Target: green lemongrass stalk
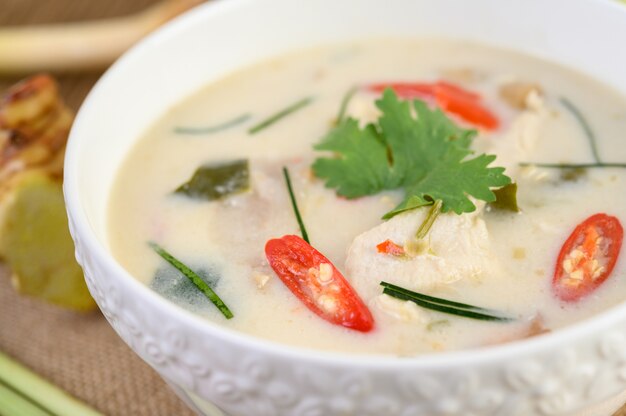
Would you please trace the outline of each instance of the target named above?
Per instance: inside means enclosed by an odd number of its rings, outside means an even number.
[[[178,134],[193,135],[206,134],[210,134],[219,132],[238,125],[243,123],[251,118],[251,114],[242,114],[242,115],[219,124],[211,126],[203,127],[188,127],[178,126],[174,128],[174,132]]]
[[[228,307],[222,300],[199,275],[156,243],[150,242],[149,244],[154,250],[160,256],[178,270],[192,282],[220,311],[227,319],[233,318],[233,314]]]
[[[254,134],[268,127],[281,119],[306,106],[313,101],[313,97],[309,96],[302,99],[288,106],[282,110],[262,121],[251,127],[248,131],[249,134]]]
[[[383,293],[398,299],[412,302],[424,308],[463,317],[480,320],[506,322],[513,320],[512,318],[504,316],[500,312],[480,307],[422,294],[385,282],[379,284],[384,287]]]
[[[102,416],[102,414],[74,398],[67,393],[16,362],[0,352],[0,414],[34,416],[42,415],[49,416]],[[18,409],[14,413],[9,413],[10,409]]]
[[[416,234],[416,239],[423,239],[428,233],[437,218],[441,212],[443,203],[442,200],[436,200],[432,205],[425,219],[420,226]]]
[[[165,22],[202,2],[201,0],[163,0],[148,8],[132,15],[94,21],[18,27],[0,27],[0,74],[22,73],[27,74],[43,71],[81,71],[106,68],[125,51],[139,40]]]
[[[0,381],[0,415],[9,416],[18,415],[39,416],[55,416],[32,401],[20,393],[14,390]]]
[[[348,90],[344,96],[342,100],[338,114],[335,121],[335,124],[340,124],[344,120],[349,102],[358,90],[358,87],[354,86]]]
[[[595,135],[593,131],[588,123],[586,119],[577,107],[570,101],[566,97],[561,97],[560,101],[576,119],[584,131],[589,143],[594,160],[598,163],[602,163],[598,153]]]
[[[578,164],[572,163],[541,163],[525,162],[521,162],[517,165],[524,167],[533,166],[543,168],[570,169],[597,168],[626,168],[626,163],[582,163]]]
[[[293,190],[288,169],[285,167],[283,167],[283,172],[291,201],[294,212],[300,229],[303,240],[310,244],[309,238],[298,207]]]

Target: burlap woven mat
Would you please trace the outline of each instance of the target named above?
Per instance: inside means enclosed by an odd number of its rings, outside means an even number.
[[[100,313],[80,314],[69,312],[33,299],[18,296],[10,285],[8,271],[0,267],[0,350],[14,358],[52,382],[106,415],[118,416],[188,416],[193,415],[172,392],[153,370],[133,353],[114,332]],[[0,26],[35,24],[119,16],[138,11],[158,0],[0,0]],[[74,75],[57,74],[64,100],[76,111],[91,86],[99,79],[100,73]],[[0,91],[4,90],[20,77],[0,77]],[[626,416],[626,406],[614,415]]]

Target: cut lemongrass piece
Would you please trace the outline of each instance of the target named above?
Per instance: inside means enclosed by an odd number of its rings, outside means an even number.
[[[288,169],[285,167],[283,167],[283,172],[291,201],[294,212],[302,235],[302,239],[306,241],[306,242],[310,244],[309,238],[301,216],[293,190]]]
[[[437,218],[441,212],[442,207],[443,203],[442,200],[436,200],[431,207],[425,219],[420,226],[416,234],[416,239],[421,239],[425,237],[428,233]]]
[[[451,306],[458,308],[471,310],[485,312],[490,312],[491,310],[483,308],[468,304],[452,301],[445,299],[427,295],[412,291],[390,283],[382,281],[380,285],[391,290],[402,293],[419,298],[425,301]]]
[[[12,398],[19,400],[14,396],[9,396],[7,389],[18,394],[47,413],[42,413],[46,415],[63,416],[102,416],[101,414],[71,396],[67,393],[42,378],[2,353],[0,353],[0,382],[4,385],[5,389],[2,394],[5,394],[3,401]],[[37,415],[37,413],[12,413],[16,415]],[[0,407],[0,414],[4,414],[5,407]]]
[[[572,169],[597,168],[626,168],[626,163],[582,163],[578,164],[574,163],[544,163],[524,162],[520,162],[518,165],[522,167],[527,167],[532,166],[542,168],[568,169]]]
[[[342,100],[338,114],[335,121],[335,124],[340,124],[344,120],[346,113],[348,105],[352,98],[358,90],[358,87],[354,86],[348,90],[344,96]]]
[[[0,415],[10,416],[14,415],[43,416],[57,416],[42,408],[25,396],[6,385],[0,380]]]
[[[249,134],[254,134],[268,127],[281,119],[306,106],[313,101],[313,97],[309,96],[302,99],[292,104],[261,122],[251,127],[248,131]]]
[[[154,250],[160,256],[183,274],[212,302],[227,319],[230,319],[234,316],[227,306],[221,299],[199,275],[156,243],[150,242],[149,244]]]
[[[81,71],[106,68],[125,51],[139,40],[165,22],[199,4],[202,0],[163,0],[136,14],[101,20],[62,24],[10,27],[0,26],[0,74],[23,73],[27,74],[43,71]],[[1,4],[4,11],[6,2]]]
[[[251,118],[251,114],[243,114],[235,118],[216,125],[205,127],[188,127],[178,126],[174,128],[174,132],[178,134],[191,135],[211,134],[219,132],[236,126],[243,123]]]
[[[597,163],[601,163],[601,161],[598,153],[595,135],[593,131],[585,118],[578,108],[570,101],[566,97],[561,97],[560,101],[576,119],[584,131],[589,143],[592,154],[594,159]]]
[[[398,299],[411,301],[424,308],[463,317],[481,320],[507,322],[514,319],[504,316],[502,313],[488,309],[435,297],[422,294],[385,282],[380,283],[384,288],[383,293]]]

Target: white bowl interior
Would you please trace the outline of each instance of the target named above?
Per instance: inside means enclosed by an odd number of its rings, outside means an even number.
[[[498,0],[386,0],[319,0],[304,2],[289,0],[222,0],[201,7],[148,38],[128,53],[102,78],[81,109],[71,133],[66,159],[65,186],[68,207],[81,230],[92,235],[103,249],[107,250],[107,211],[110,192],[118,169],[129,149],[151,124],[172,106],[204,85],[248,64],[298,48],[359,38],[392,36],[431,37],[440,36],[475,41],[520,51],[573,67],[626,93],[626,55],[623,42],[626,37],[626,9],[608,0],[510,0],[505,2]],[[601,23],[586,31],[595,21]]]

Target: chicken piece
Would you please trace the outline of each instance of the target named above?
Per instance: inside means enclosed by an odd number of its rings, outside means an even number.
[[[449,213],[440,215],[433,225],[424,241],[424,250],[420,253],[407,254],[404,258],[377,252],[376,245],[388,239],[407,248],[414,244],[416,231],[425,218],[429,209],[423,208],[410,211],[396,216],[391,219],[356,237],[348,251],[346,263],[346,272],[357,291],[368,302],[381,295],[382,290],[378,283],[383,280],[419,292],[428,292],[441,286],[466,278],[480,278],[490,268],[494,267],[495,261],[492,253],[487,229],[480,215],[481,208],[473,213],[460,215]],[[396,314],[406,317],[406,313],[400,312]],[[388,307],[382,309],[389,313]],[[389,302],[383,302],[387,307]]]
[[[550,120],[552,116],[549,109],[545,104],[543,97],[533,90],[531,91],[526,99],[527,106],[513,121],[509,129],[504,136],[496,141],[490,141],[487,149],[480,149],[488,153],[496,153],[498,166],[502,166],[506,168],[507,175],[517,178],[519,174],[530,175],[529,169],[524,168],[521,170],[518,164],[521,161],[526,161],[531,160],[539,140],[542,135],[542,130]],[[542,179],[538,177],[534,179]]]
[[[359,120],[359,124],[362,126],[375,122],[381,114],[379,109],[376,106],[376,100],[379,96],[369,93],[361,93],[357,92],[350,101],[346,109],[346,115]]]
[[[501,98],[505,101],[512,107],[521,110],[531,108],[533,98],[533,94],[540,96],[542,95],[542,88],[537,84],[518,81],[512,81],[501,86],[499,91]]]
[[[253,161],[250,165],[250,176],[251,184],[250,191],[229,197],[215,205],[216,217],[220,219],[211,224],[211,228],[209,232],[222,242],[224,247],[237,247],[237,250],[230,250],[224,254],[231,261],[243,264],[250,264],[256,267],[267,264],[262,250],[258,249],[260,243],[280,235],[297,233],[297,224],[294,216],[284,216],[276,215],[276,211],[290,209],[290,203],[281,171],[281,163],[257,163]],[[234,233],[231,224],[235,222],[239,223],[240,228],[247,231]],[[301,176],[293,174],[292,181],[301,181]]]

